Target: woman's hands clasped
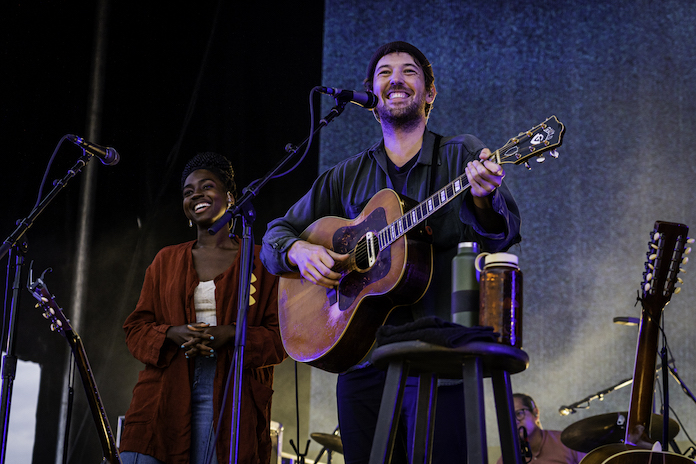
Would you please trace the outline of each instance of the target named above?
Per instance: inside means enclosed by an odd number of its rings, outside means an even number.
[[[230,325],[210,326],[207,323],[198,322],[194,323],[171,327],[167,330],[166,337],[185,350],[185,357],[190,358],[198,356],[203,356],[210,357],[214,355],[215,351],[228,343],[233,341],[235,336],[235,327]]]

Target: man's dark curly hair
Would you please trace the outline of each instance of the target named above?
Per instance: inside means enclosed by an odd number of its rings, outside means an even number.
[[[205,169],[215,174],[223,184],[228,191],[236,198],[236,184],[234,178],[234,171],[231,162],[223,156],[214,152],[202,152],[197,154],[191,159],[187,163],[182,173],[181,182],[181,186],[182,192],[187,177],[196,170]]]

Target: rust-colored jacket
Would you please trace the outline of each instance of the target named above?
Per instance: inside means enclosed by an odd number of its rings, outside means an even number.
[[[164,336],[169,327],[195,322],[194,291],[199,282],[192,258],[193,241],[161,249],[147,270],[139,301],[134,312],[125,320],[126,343],[133,356],[145,364],[134,389],[120,446],[120,451],[136,451],[168,463],[189,463],[191,399],[190,380],[194,362],[185,358],[184,351]],[[242,388],[238,462],[246,464],[265,464],[269,462],[271,450],[270,424],[273,366],[286,358],[279,333],[277,299],[277,278],[266,271],[258,257],[260,246],[255,249],[250,305],[248,315]],[[241,249],[234,264],[215,279],[215,290],[218,324],[236,324]],[[233,343],[217,352],[217,366],[214,383],[215,424],[217,424],[229,368],[234,356]],[[223,423],[217,443],[217,462],[228,462],[231,426],[232,380],[229,389]]]

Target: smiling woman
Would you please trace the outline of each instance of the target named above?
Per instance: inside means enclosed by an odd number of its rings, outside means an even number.
[[[228,406],[223,414],[219,436],[215,439],[224,393],[224,387],[234,355],[240,263],[239,240],[232,234],[229,223],[212,236],[207,230],[235,200],[234,170],[226,158],[214,153],[200,153],[190,160],[184,169],[181,182],[184,214],[196,229],[196,240],[163,248],[148,269],[137,307],[125,322],[126,342],[132,354],[146,365],[140,374],[126,418],[121,447],[123,463],[203,463],[214,452],[212,463],[228,462],[232,411]],[[248,324],[242,393],[239,463],[269,462],[271,452],[270,409],[274,366],[285,358],[279,332],[277,308],[277,278],[271,275],[256,257],[253,267],[252,291],[247,318]]]

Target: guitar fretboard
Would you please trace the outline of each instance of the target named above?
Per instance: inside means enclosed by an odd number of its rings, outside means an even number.
[[[388,247],[398,239],[426,219],[461,193],[470,187],[465,174],[463,174],[399,218],[378,232],[378,241],[380,251]]]

